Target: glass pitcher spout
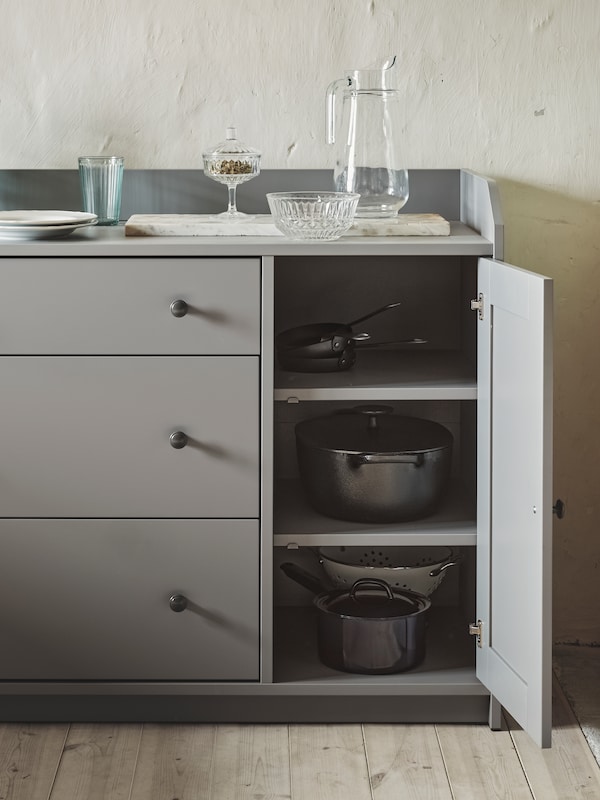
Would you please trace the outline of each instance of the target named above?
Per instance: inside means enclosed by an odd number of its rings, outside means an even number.
[[[393,78],[393,69],[396,63],[396,57],[395,55],[387,59],[381,64],[374,64],[363,68],[350,71],[348,75],[357,91],[374,90],[378,90],[383,91],[387,90],[394,91],[393,87],[389,85]]]
[[[337,145],[334,181],[336,191],[356,192],[361,195],[356,213],[356,217],[394,217],[409,199],[408,173],[402,164],[395,137],[401,128],[399,92],[392,86],[396,55],[380,63],[365,68],[348,71],[344,77],[332,82],[327,89],[327,143]],[[341,98],[341,113],[338,114],[338,98]]]

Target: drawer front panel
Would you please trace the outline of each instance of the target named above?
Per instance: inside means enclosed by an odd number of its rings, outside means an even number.
[[[259,366],[257,357],[1,357],[0,364],[2,387],[0,426],[0,517],[259,517]],[[182,430],[190,440],[181,450],[170,446],[170,434]]]
[[[0,680],[259,680],[259,522],[252,520],[0,520],[0,642]],[[170,609],[171,596],[182,595],[188,599],[187,609],[177,613]]]
[[[258,354],[260,347],[260,259],[213,259],[187,258],[47,259],[3,259],[0,263],[0,354]],[[189,308],[183,317],[174,316],[170,306],[176,300],[184,300]]]

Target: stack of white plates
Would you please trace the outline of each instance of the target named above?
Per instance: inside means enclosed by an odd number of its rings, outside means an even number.
[[[55,238],[67,236],[75,230],[96,224],[98,219],[96,214],[81,212],[53,210],[9,210],[0,212],[0,239],[21,240]]]

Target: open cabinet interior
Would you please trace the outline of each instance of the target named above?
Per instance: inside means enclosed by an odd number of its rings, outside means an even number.
[[[476,481],[477,378],[476,373],[476,317],[469,302],[476,297],[476,258],[443,256],[342,258],[338,257],[290,257],[275,259],[275,335],[292,327],[319,322],[351,324],[353,332],[369,333],[369,341],[355,344],[356,363],[351,368],[324,372],[298,372],[284,368],[275,351],[274,458],[274,682],[323,681],[332,685],[351,681],[394,686],[398,693],[443,680],[450,684],[474,678],[475,652],[468,628],[475,611]],[[315,509],[299,473],[295,429],[301,421],[343,413],[368,405],[385,406],[389,413],[433,421],[447,428],[453,439],[450,475],[441,500],[434,512],[410,521],[364,522],[324,515]],[[299,564],[323,582],[324,590],[336,588],[323,569],[320,548],[333,548],[341,561],[345,553],[352,562],[361,554],[367,562],[402,563],[402,551],[428,559],[432,554],[456,560],[430,598],[432,605],[427,613],[426,656],[422,663],[404,672],[385,675],[364,675],[334,670],[320,662],[317,644],[317,611],[312,601],[315,595],[282,572],[281,563]],[[397,301],[401,304],[360,323],[351,323],[372,311]],[[419,343],[395,344],[406,339],[420,339]]]

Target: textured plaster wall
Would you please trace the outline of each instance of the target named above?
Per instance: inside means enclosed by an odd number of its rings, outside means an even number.
[[[556,280],[555,494],[567,502],[567,518],[555,524],[555,639],[600,642],[600,549],[598,545],[600,425],[598,336],[600,332],[600,192],[599,79],[600,4],[595,0],[231,0],[18,0],[0,0],[0,168],[73,168],[78,154],[123,153],[128,168],[199,168],[202,148],[221,139],[226,124],[237,123],[242,139],[262,149],[264,168],[332,167],[332,156],[324,142],[324,89],[347,68],[361,66],[394,53],[398,55],[397,86],[402,91],[405,119],[400,143],[407,167],[468,167],[498,179],[506,221],[506,260],[546,273]]]

